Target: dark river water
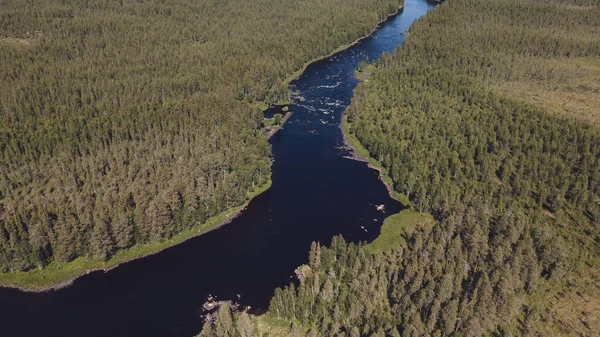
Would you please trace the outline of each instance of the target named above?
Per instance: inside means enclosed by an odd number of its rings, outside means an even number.
[[[406,0],[404,11],[386,22],[373,36],[334,56],[311,65],[302,76],[291,85],[292,90],[299,91],[304,100],[297,99],[289,108],[294,113],[282,130],[271,139],[274,157],[271,189],[253,200],[242,214],[230,224],[152,256],[125,264],[109,272],[95,272],[78,279],[72,286],[65,289],[39,294],[24,293],[16,290],[0,289],[0,336],[46,336],[85,336],[193,336],[202,329],[202,305],[210,293],[219,299],[238,299],[241,305],[249,305],[255,310],[266,309],[275,288],[290,283],[295,267],[306,262],[310,243],[316,240],[328,245],[334,235],[341,234],[349,241],[371,241],[379,232],[379,227],[386,216],[400,210],[400,205],[390,197],[376,172],[363,163],[347,159],[339,126],[342,113],[349,102],[357,82],[353,75],[358,63],[366,58],[373,60],[401,45],[406,31],[414,21],[436,5],[426,0]],[[376,211],[376,205],[384,204],[386,212]]]

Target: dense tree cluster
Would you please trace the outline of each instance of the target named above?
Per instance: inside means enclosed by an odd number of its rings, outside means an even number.
[[[151,0],[147,1],[63,0],[29,1],[5,0],[1,2],[0,21],[0,271],[24,270],[56,260],[67,261],[79,256],[107,259],[116,250],[152,240],[163,240],[184,229],[243,201],[248,191],[266,182],[270,175],[270,149],[265,135],[259,130],[263,117],[261,112],[246,103],[257,101],[273,102],[287,97],[286,77],[307,62],[365,34],[379,21],[399,6],[399,0],[216,1]]]
[[[309,265],[299,268],[300,284],[276,290],[268,314],[313,327],[322,336],[431,336],[535,335],[538,327],[545,303],[530,300],[537,290],[544,292],[565,286],[564,278],[586,262],[594,264],[600,254],[597,242],[600,218],[600,133],[597,127],[550,114],[543,109],[489,90],[487,82],[515,77],[561,76],[525,66],[536,60],[550,60],[560,57],[600,57],[600,6],[596,0],[493,0],[450,0],[413,25],[404,46],[379,60],[368,81],[358,86],[348,113],[352,131],[370,152],[389,172],[396,190],[407,195],[417,210],[431,213],[437,221],[436,225],[406,235],[406,246],[374,254],[359,246],[334,239],[330,248],[314,245],[310,252]],[[569,287],[586,292],[569,281]]]
[[[521,334],[530,328],[530,322],[536,319],[532,309],[523,303],[522,296],[530,295],[536,290],[541,275],[558,281],[566,270],[566,252],[562,243],[556,241],[551,228],[545,227],[536,233],[531,230],[532,223],[525,214],[506,214],[499,218],[491,217],[480,204],[474,208],[460,210],[432,229],[422,228],[406,238],[408,243],[406,249],[400,247],[372,255],[360,245],[347,245],[341,237],[334,238],[330,248],[313,245],[309,256],[310,265],[299,267],[301,283],[297,288],[293,285],[276,290],[269,309],[270,315],[298,322],[302,325],[317,326],[321,336],[370,336],[374,335],[391,336],[456,335],[478,336],[501,327],[506,328],[521,310],[526,310],[523,325],[517,327]],[[483,227],[486,223],[492,224],[489,228]]]

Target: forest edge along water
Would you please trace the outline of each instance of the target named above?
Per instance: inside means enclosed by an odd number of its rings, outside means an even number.
[[[377,237],[384,219],[402,209],[398,202],[390,197],[377,172],[361,162],[346,159],[351,154],[344,142],[340,125],[342,113],[351,100],[353,90],[358,82],[354,75],[359,62],[366,59],[377,60],[383,52],[390,52],[403,42],[405,32],[415,20],[434,7],[435,3],[422,0],[406,1],[403,11],[382,24],[371,36],[332,56],[310,64],[298,78],[290,82],[290,91],[300,93],[304,100],[294,98],[288,109],[293,113],[285,125],[270,140],[274,158],[270,188],[251,200],[243,213],[228,225],[188,240],[162,252],[129,262],[106,273],[93,272],[81,277],[69,287],[50,292],[30,293],[4,288],[0,292],[3,303],[0,312],[8,336],[79,336],[83,330],[89,336],[188,336],[198,333],[203,326],[202,307],[209,295],[221,300],[234,300],[258,313],[266,308],[275,288],[288,284],[293,278],[296,267],[306,262],[306,252],[314,240],[326,244],[337,234],[352,242],[371,241]]]
[[[246,201],[241,205],[229,209],[188,230],[179,233],[168,240],[160,242],[154,242],[138,245],[119,251],[107,261],[101,261],[85,257],[80,257],[70,262],[54,262],[41,269],[35,269],[25,272],[19,271],[7,273],[0,273],[0,287],[16,289],[27,292],[45,292],[64,288],[72,285],[74,281],[83,276],[96,271],[108,272],[126,263],[152,255],[163,251],[195,237],[199,236],[228,224],[242,213],[252,199],[269,189],[272,183],[270,179],[263,185],[258,187],[247,195]],[[284,83],[288,85],[299,78],[310,65],[331,57],[353,46],[374,34],[384,23],[397,15],[402,11],[403,5],[394,12],[390,14],[383,20],[376,24],[369,34],[360,37],[347,45],[341,46],[330,53],[307,62],[302,68],[288,76]],[[292,112],[286,112],[279,127],[272,128],[267,130],[269,138],[274,136],[291,116]],[[381,179],[388,188],[393,198],[395,194],[386,181],[381,166],[374,165],[367,160],[369,166],[383,173]],[[287,99],[292,101],[292,92]],[[363,160],[360,156],[354,156],[358,160]],[[399,202],[403,198],[396,198]],[[352,147],[356,149],[353,143]]]
[[[77,279],[94,272],[108,272],[126,263],[156,254],[196,237],[217,229],[228,224],[242,213],[252,199],[268,190],[273,182],[269,179],[264,185],[258,187],[247,196],[247,200],[241,205],[227,210],[201,224],[197,225],[174,236],[169,240],[134,246],[128,249],[119,251],[109,261],[99,261],[84,257],[80,257],[70,262],[64,263],[54,262],[41,270],[37,269],[31,271],[0,274],[0,288],[10,288],[22,291],[35,293],[52,291],[71,286]],[[52,280],[52,276],[57,277]]]
[[[347,115],[342,115],[342,122],[340,125],[344,139],[344,143],[351,149],[351,154],[346,158],[366,163],[368,167],[373,169],[379,172],[379,177],[381,181],[386,187],[388,192],[391,197],[399,202],[405,207],[409,207],[411,204],[408,196],[398,192],[393,189],[393,183],[386,170],[378,160],[370,156],[369,151],[365,149],[358,139],[350,132],[351,125],[347,120]]]
[[[341,46],[332,52],[324,56],[316,58],[310,61],[306,62],[302,68],[288,76],[288,78],[283,82],[288,85],[302,76],[306,70],[310,65],[315,63],[329,58],[353,46],[367,38],[371,37],[381,26],[385,22],[396,16],[403,10],[404,6],[402,4],[395,12],[390,14],[384,19],[375,25],[371,31],[367,34],[358,38],[349,44]],[[289,97],[290,102],[292,97]]]

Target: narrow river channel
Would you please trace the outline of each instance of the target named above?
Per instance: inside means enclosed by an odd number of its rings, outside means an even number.
[[[282,130],[271,139],[274,157],[271,189],[253,200],[242,214],[228,225],[152,256],[125,264],[109,272],[95,272],[78,279],[71,287],[46,293],[35,294],[0,288],[0,327],[2,336],[86,337],[105,336],[193,336],[202,329],[202,306],[209,294],[221,299],[232,299],[259,312],[267,307],[275,288],[290,283],[295,267],[306,262],[310,243],[316,240],[328,245],[333,235],[342,234],[347,241],[369,241],[376,237],[383,219],[388,215],[400,211],[400,205],[389,196],[377,173],[364,163],[347,159],[340,127],[341,115],[350,101],[357,82],[353,75],[358,63],[366,58],[376,60],[384,52],[391,52],[404,41],[404,34],[413,22],[434,7],[435,3],[424,0],[405,0],[405,8],[396,16],[383,23],[380,29],[367,39],[327,59],[312,64],[299,79],[291,83],[291,90],[299,92],[297,100],[289,107],[293,114]],[[385,214],[375,208],[385,204]]]

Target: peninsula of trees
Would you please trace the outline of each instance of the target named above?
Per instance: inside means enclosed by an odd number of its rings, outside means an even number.
[[[224,0],[189,1],[179,0],[126,1],[92,0],[26,2],[8,0],[2,2],[0,13],[0,273],[43,268],[54,261],[67,262],[80,256],[104,261],[120,250],[149,242],[159,242],[243,202],[248,193],[267,183],[270,177],[270,147],[261,126],[263,115],[253,102],[276,102],[287,98],[287,78],[306,63],[366,34],[380,21],[399,7],[399,0],[266,0],[258,1]]]
[[[310,336],[544,336],[572,335],[595,336],[600,330],[599,300],[600,262],[600,105],[594,104],[600,91],[600,3],[595,0],[448,0],[414,24],[403,47],[377,61],[368,80],[359,85],[347,113],[351,132],[390,175],[394,189],[410,199],[412,209],[404,212],[431,214],[435,221],[420,224],[396,223],[405,233],[396,235],[396,243],[383,249],[347,243],[336,237],[328,248],[313,244],[307,265],[297,269],[299,282],[275,291],[268,314],[257,319],[234,313],[226,306],[214,324],[208,323],[202,336],[250,336],[266,332],[264,321],[270,322],[275,335]],[[243,329],[249,319],[255,321],[254,330]],[[232,322],[228,331],[223,322]]]

